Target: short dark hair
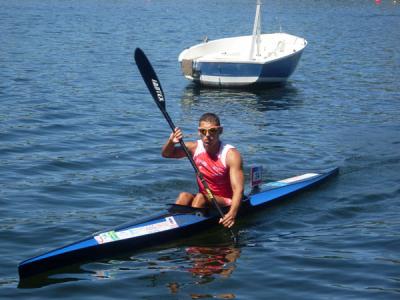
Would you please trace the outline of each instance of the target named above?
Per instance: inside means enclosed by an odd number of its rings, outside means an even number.
[[[212,113],[205,113],[200,117],[199,121],[199,125],[202,121],[212,123],[218,126],[220,126],[220,120],[218,116],[216,114]]]

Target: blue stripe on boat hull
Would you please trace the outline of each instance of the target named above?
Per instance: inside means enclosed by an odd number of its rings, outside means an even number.
[[[282,82],[287,80],[287,79],[295,70],[302,54],[302,51],[298,51],[292,55],[270,62],[264,64],[243,62],[245,63],[236,62],[196,62],[194,68],[198,75],[194,77],[193,81],[198,83],[223,85],[224,84],[240,85],[247,84],[267,82]],[[249,78],[253,78],[252,82],[248,82]],[[233,78],[231,83],[228,78]],[[244,78],[242,83],[239,78]],[[206,76],[207,81],[203,80]]]
[[[201,75],[212,76],[216,76],[221,77],[219,76],[230,77],[257,77],[261,74],[263,65],[262,64],[244,63],[239,63],[217,62],[200,62],[196,64],[196,68],[200,73]]]
[[[283,78],[287,78],[293,73],[297,66],[303,51],[299,51],[299,52],[284,59],[276,61],[266,64],[263,65],[262,71],[260,75],[260,81],[264,78],[272,78],[276,77]]]

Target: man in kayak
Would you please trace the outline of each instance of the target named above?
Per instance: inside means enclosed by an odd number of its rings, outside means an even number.
[[[243,195],[244,187],[244,176],[241,156],[238,150],[229,144],[224,144],[220,139],[223,129],[218,116],[212,113],[205,113],[200,117],[198,132],[201,138],[196,141],[186,142],[185,144],[199,170],[202,174],[214,196],[220,206],[230,206],[230,209],[220,221],[222,225],[229,228],[233,226],[238,212]],[[176,204],[183,205],[189,205],[193,207],[200,208],[206,207],[210,202],[206,195],[208,194],[198,177],[199,192],[196,195],[188,192],[181,192],[176,200]],[[162,149],[162,156],[168,158],[182,158],[186,156],[185,152],[179,144],[179,140],[184,136],[180,128],[175,128],[175,131],[172,133]]]

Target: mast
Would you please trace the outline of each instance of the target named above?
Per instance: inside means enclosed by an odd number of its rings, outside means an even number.
[[[252,59],[254,55],[254,51],[256,47],[256,56],[260,56],[260,46],[261,40],[260,36],[261,32],[261,0],[257,0],[256,8],[256,12],[254,21],[251,46],[250,52],[249,59]]]

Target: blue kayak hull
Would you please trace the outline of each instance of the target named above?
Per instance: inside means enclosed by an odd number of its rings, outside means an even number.
[[[168,242],[195,234],[218,224],[219,215],[215,210],[197,209],[183,206],[171,205],[170,209],[157,215],[142,220],[129,223],[95,234],[77,242],[68,245],[28,259],[19,264],[18,271],[21,279],[76,263],[101,259]],[[240,210],[240,216],[264,206],[270,205],[274,202],[280,201],[316,185],[339,172],[337,167],[326,172],[318,173],[309,173],[275,182],[264,184],[245,198]]]

